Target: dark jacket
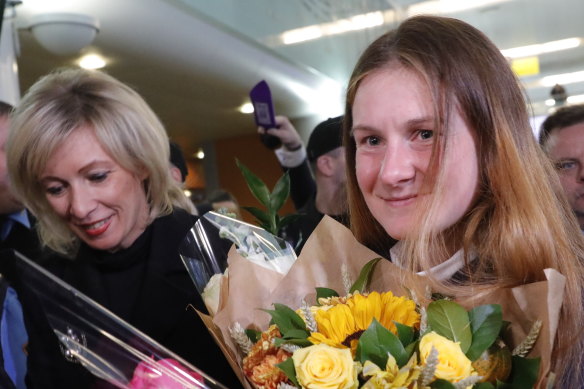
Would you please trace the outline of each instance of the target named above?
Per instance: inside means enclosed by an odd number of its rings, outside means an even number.
[[[191,305],[201,308],[203,304],[178,254],[179,245],[197,219],[185,211],[176,210],[173,214],[156,219],[130,248],[112,254],[92,249],[83,244],[75,260],[55,258],[44,265],[57,276],[200,369],[228,387],[238,387],[239,383],[224,357],[195,312],[187,307]],[[25,307],[25,317],[29,331],[29,382],[32,388],[61,388],[65,387],[86,388],[107,387],[91,376],[77,365],[66,361],[61,355],[57,342],[46,323],[39,325],[39,312],[29,312]]]
[[[278,235],[288,241],[292,246],[297,254],[299,255],[307,239],[325,215],[317,210],[315,203],[315,192],[298,211],[297,219],[282,228]],[[341,215],[329,215],[329,216],[346,225],[348,224],[348,218],[346,214]]]

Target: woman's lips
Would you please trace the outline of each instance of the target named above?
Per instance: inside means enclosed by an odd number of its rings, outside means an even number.
[[[85,224],[81,226],[87,235],[91,236],[98,236],[102,234],[108,229],[110,224],[111,224],[111,217],[108,217],[97,222],[89,224]]]
[[[404,196],[385,198],[383,199],[385,203],[391,206],[396,207],[406,206],[411,204],[416,200],[417,196],[418,195],[407,195],[409,196]]]

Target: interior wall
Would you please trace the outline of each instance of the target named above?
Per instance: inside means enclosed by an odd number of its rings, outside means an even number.
[[[238,201],[241,206],[251,206],[264,209],[262,205],[253,197],[236,163],[236,157],[255,174],[263,180],[271,191],[277,181],[283,173],[278,161],[273,152],[261,144],[257,134],[252,134],[220,140],[215,143],[216,163],[219,187],[231,193]],[[283,216],[295,212],[292,203],[289,198],[279,214]],[[256,224],[255,218],[246,211],[242,211],[242,215],[245,221]]]

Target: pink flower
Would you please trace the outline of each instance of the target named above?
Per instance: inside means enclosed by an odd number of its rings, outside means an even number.
[[[162,359],[157,361],[153,360],[144,362],[140,362],[134,371],[133,377],[128,388],[135,389],[180,389],[191,388],[195,382],[203,383],[203,377],[199,374],[183,367],[180,363],[173,359]]]

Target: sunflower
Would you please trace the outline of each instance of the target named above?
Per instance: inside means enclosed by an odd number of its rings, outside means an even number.
[[[319,331],[311,333],[309,340],[315,344],[324,343],[334,347],[351,348],[354,354],[360,336],[369,326],[375,317],[380,324],[395,334],[397,331],[394,321],[408,326],[419,326],[420,316],[413,301],[403,297],[396,297],[390,292],[381,293],[373,292],[365,295],[356,294],[348,298],[346,302],[332,306],[328,309],[318,309],[314,315]]]

